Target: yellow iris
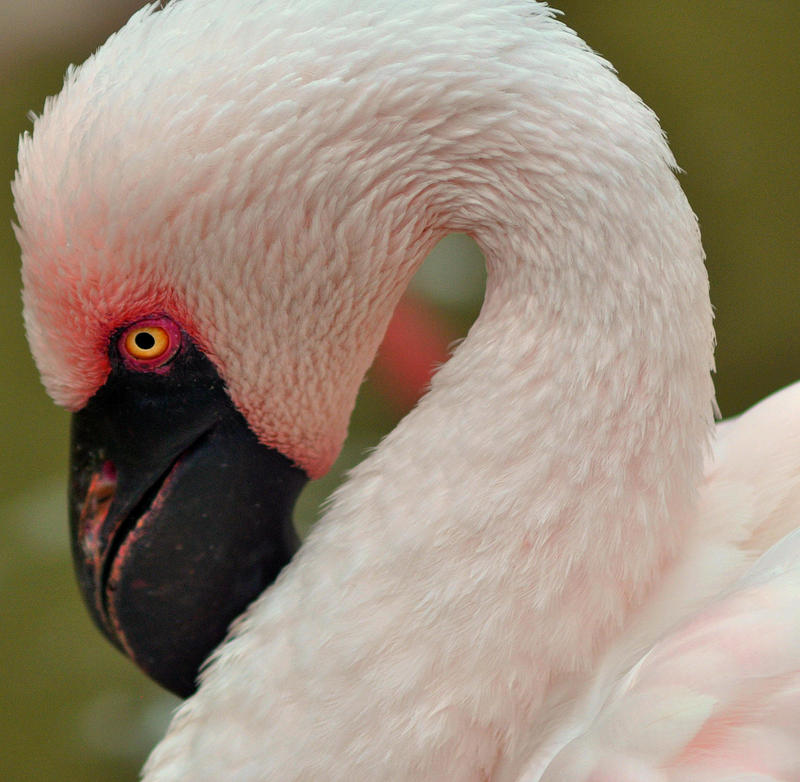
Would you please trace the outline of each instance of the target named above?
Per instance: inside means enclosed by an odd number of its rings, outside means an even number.
[[[170,346],[170,337],[167,331],[159,326],[145,326],[131,329],[125,338],[125,349],[134,359],[146,361],[159,358],[166,353]]]

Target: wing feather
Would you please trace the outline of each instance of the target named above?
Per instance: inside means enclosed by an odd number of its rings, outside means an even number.
[[[704,782],[708,780],[800,780],[800,612],[797,605],[800,594],[800,530],[793,531],[762,556],[735,585],[652,647],[612,692],[589,729],[566,745],[551,763],[542,779],[566,782],[625,782]]]

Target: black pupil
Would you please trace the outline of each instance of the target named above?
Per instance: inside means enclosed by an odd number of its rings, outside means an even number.
[[[134,341],[137,347],[142,350],[151,350],[155,345],[156,341],[152,334],[145,332],[140,332],[134,337]]]

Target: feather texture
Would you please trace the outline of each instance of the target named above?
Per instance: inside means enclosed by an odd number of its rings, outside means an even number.
[[[487,0],[308,2],[187,0],[141,13],[75,72],[22,143],[15,192],[24,265],[26,321],[34,354],[53,398],[76,409],[103,383],[107,335],[123,321],[154,310],[172,314],[206,349],[257,435],[317,476],[337,454],[357,389],[407,281],[432,244],[450,230],[474,235],[488,259],[487,293],[481,315],[419,404],[351,475],[280,580],[251,605],[207,664],[198,693],[184,704],[145,768],[145,782],[191,780],[614,780],[793,779],[797,774],[799,630],[790,601],[798,594],[797,521],[800,505],[799,389],[791,388],[714,433],[711,310],[697,222],[674,176],[675,164],[653,113],[543,3]],[[88,336],[77,353],[63,324]]]

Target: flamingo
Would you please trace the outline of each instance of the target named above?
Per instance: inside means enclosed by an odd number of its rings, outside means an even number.
[[[800,386],[788,387],[734,421],[714,424],[712,316],[699,232],[656,117],[546,5],[528,0],[353,1],[185,0],[140,11],[86,63],[73,71],[22,142],[14,190],[22,255],[26,328],[44,384],[55,401],[74,411],[70,502],[76,570],[90,610],[103,631],[153,677],[187,697],[144,769],[145,782],[184,780],[693,780],[792,780],[800,777],[800,531]],[[407,282],[433,243],[452,230],[472,234],[486,254],[488,276],[483,311],[418,404],[352,473],[300,548],[291,527],[291,503],[304,482],[328,470],[344,438],[355,394]]]

